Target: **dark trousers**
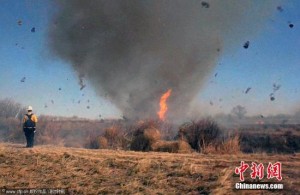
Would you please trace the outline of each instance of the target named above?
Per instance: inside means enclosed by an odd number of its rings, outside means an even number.
[[[24,129],[24,131],[26,138],[27,143],[26,147],[33,147],[34,143],[34,133],[35,135],[34,131],[36,130],[32,129]]]

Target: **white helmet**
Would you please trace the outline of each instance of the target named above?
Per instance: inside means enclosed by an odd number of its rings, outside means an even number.
[[[32,111],[32,109],[33,111],[32,106],[28,106],[27,111]]]

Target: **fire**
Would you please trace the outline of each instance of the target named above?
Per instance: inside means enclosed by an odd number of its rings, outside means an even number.
[[[161,120],[164,121],[165,119],[165,115],[168,109],[167,103],[166,102],[169,97],[170,97],[172,91],[170,88],[168,91],[161,96],[159,106],[160,104],[160,108],[159,112],[157,112],[158,115]]]

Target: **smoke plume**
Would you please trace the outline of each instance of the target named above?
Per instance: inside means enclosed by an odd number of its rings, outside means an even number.
[[[248,37],[259,29],[262,23],[276,8],[273,1],[267,1],[213,0],[205,2],[197,0],[184,1],[180,0],[74,0],[70,1],[57,1],[58,11],[54,18],[54,24],[50,27],[49,34],[50,46],[54,54],[70,63],[80,76],[90,81],[99,95],[106,97],[120,109],[127,118],[157,117],[160,96],[168,90],[172,88],[172,94],[168,103],[168,119],[174,119],[186,116],[190,108],[190,103],[202,87],[205,80],[211,73],[220,54],[229,45],[235,45],[242,46],[242,42],[236,42],[243,36]]]

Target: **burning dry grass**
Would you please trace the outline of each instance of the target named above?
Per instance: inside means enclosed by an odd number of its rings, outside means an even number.
[[[185,154],[175,154],[155,152],[144,153],[128,151],[104,150],[95,150],[68,148],[49,146],[38,146],[32,149],[23,148],[19,145],[11,144],[0,144],[0,188],[68,188],[72,194],[210,194],[231,194],[235,193],[246,194],[300,194],[300,184],[299,180],[300,172],[300,158],[299,154],[293,155],[273,155],[257,154],[247,155],[243,154],[235,155],[205,155],[197,153]],[[234,167],[239,166],[241,159],[248,163],[255,161],[264,163],[280,161],[283,165],[282,170],[284,187],[284,191],[233,191],[234,183],[239,181],[238,177],[234,174]],[[278,180],[266,180],[275,182]]]

